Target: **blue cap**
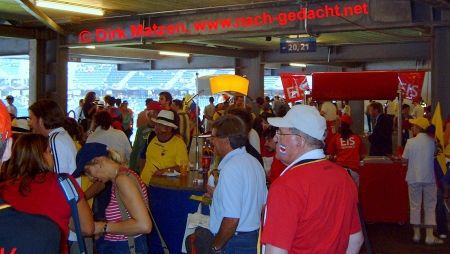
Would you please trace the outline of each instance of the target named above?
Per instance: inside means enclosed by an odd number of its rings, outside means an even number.
[[[76,158],[76,163],[77,169],[73,172],[72,176],[76,178],[80,177],[81,174],[84,170],[85,165],[95,158],[97,157],[106,156],[108,153],[107,146],[103,144],[99,143],[86,143],[78,152]]]

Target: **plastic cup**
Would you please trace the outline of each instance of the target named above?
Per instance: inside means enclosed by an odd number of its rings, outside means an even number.
[[[189,167],[189,163],[187,160],[186,162],[182,162],[179,166],[180,170],[180,175],[183,175],[184,176],[188,174]]]
[[[208,172],[209,170],[212,158],[211,156],[203,156],[201,160],[201,164],[203,171],[204,171]]]

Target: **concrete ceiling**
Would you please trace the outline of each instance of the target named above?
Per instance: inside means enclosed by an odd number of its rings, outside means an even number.
[[[205,9],[209,8],[228,7],[249,6],[257,4],[264,4],[276,2],[288,2],[286,1],[250,0],[132,0],[128,1],[116,0],[55,0],[52,2],[60,2],[89,7],[95,7],[102,8],[105,12],[104,18],[96,18],[90,15],[85,15],[77,13],[43,8],[40,9],[52,19],[59,23],[74,23],[131,15],[162,14],[170,12],[181,11]],[[24,10],[16,0],[0,0],[0,18],[12,21],[25,26],[43,26]],[[34,0],[29,2],[34,2]]]

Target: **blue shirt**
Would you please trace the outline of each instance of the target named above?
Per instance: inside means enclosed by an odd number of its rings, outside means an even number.
[[[210,229],[213,234],[217,234],[224,217],[231,218],[239,218],[239,222],[236,231],[245,232],[256,230],[260,227],[260,218],[262,209],[267,197],[267,190],[264,170],[259,162],[252,156],[245,151],[245,148],[241,147],[230,152],[223,158],[218,167],[220,171],[220,175],[217,187],[214,192],[210,215]]]

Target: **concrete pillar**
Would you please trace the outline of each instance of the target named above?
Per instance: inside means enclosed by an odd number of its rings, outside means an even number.
[[[255,100],[259,96],[264,97],[264,65],[261,61],[260,56],[255,58],[242,58],[236,59],[236,67],[235,74],[245,76],[250,81],[249,85],[249,89],[248,96]]]
[[[29,105],[33,104],[38,98],[45,98],[45,75],[46,71],[45,56],[45,40],[36,40],[32,39],[34,40],[29,40],[29,69],[30,67],[29,74]]]
[[[30,104],[34,103],[37,100],[44,98],[55,100],[65,112],[67,109],[67,74],[68,52],[68,48],[60,48],[59,45],[63,44],[63,38],[59,37],[55,40],[46,41],[42,40],[30,40],[30,50],[29,54],[30,64],[30,75],[29,79],[30,91]]]
[[[448,69],[450,65],[450,27],[446,27],[438,27],[434,28],[433,32],[432,51],[432,68],[431,72],[432,78],[432,84],[431,91],[432,95],[433,111],[439,101],[441,105],[442,114],[444,122],[450,113],[450,73]]]
[[[56,67],[52,73],[55,77],[55,85],[56,83],[55,92],[53,98],[61,107],[63,110],[63,112],[67,112],[68,92],[68,69],[69,51],[66,47],[60,49],[59,45],[65,44],[65,37],[58,36],[56,43],[56,56],[55,67]]]
[[[352,125],[352,129],[354,133],[360,134],[364,133],[364,122],[365,114],[364,101],[362,100],[357,100],[355,101],[349,101],[349,104],[351,109]]]

